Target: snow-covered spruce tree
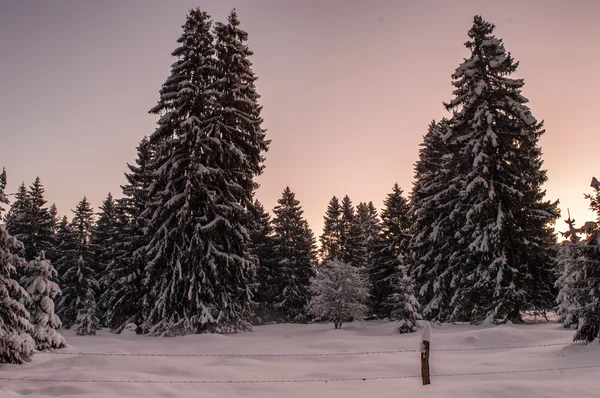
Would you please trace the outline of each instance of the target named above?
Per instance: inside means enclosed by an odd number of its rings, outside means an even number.
[[[241,276],[231,288],[238,293],[241,298],[237,305],[240,311],[233,318],[246,322],[248,318],[248,293],[251,289],[258,258],[250,252],[251,241],[248,233],[255,224],[253,195],[258,186],[253,178],[263,173],[264,154],[268,149],[270,141],[266,139],[265,131],[262,127],[261,107],[258,102],[260,97],[256,90],[255,83],[257,79],[252,69],[250,58],[253,54],[247,45],[248,34],[239,27],[240,21],[234,8],[227,17],[227,23],[216,23],[214,30],[216,41],[215,45],[217,78],[215,85],[217,93],[217,105],[215,115],[219,123],[213,123],[209,131],[214,136],[221,135],[224,139],[222,147],[230,146],[223,153],[221,168],[226,171],[230,179],[228,183],[217,177],[214,182],[218,186],[238,186],[230,189],[231,204],[235,211],[227,213],[238,214],[230,219],[238,223],[222,235],[225,241],[230,242],[228,235],[244,237],[237,244],[233,244],[227,252],[242,258],[235,260],[236,274]],[[239,212],[235,203],[241,203],[246,210],[243,214]],[[242,329],[247,327],[247,322]]]
[[[16,199],[7,216],[7,231],[20,240],[24,246],[24,255],[26,260],[32,260],[38,256],[43,251],[48,251],[52,249],[52,216],[47,208],[43,206],[47,203],[44,197],[44,189],[38,176],[27,191],[26,187],[23,183],[16,194]]]
[[[445,138],[448,133],[449,123],[446,118],[437,123],[433,121],[423,139],[419,153],[419,158],[415,165],[415,180],[411,194],[411,213],[414,219],[407,260],[410,265],[410,275],[414,279],[422,310],[422,315],[431,320],[441,322],[447,321],[452,313],[451,302],[453,292],[451,285],[453,274],[449,264],[450,257],[456,248],[455,236],[461,215],[452,212],[458,199],[458,186],[455,180],[456,174],[449,165],[454,156],[454,149],[445,143]]]
[[[342,200],[341,205],[341,216],[339,226],[340,245],[342,251],[341,256],[341,260],[351,264],[354,266],[359,266],[355,261],[356,252],[355,254],[357,244],[354,232],[355,218],[355,209],[350,198],[346,195]]]
[[[69,261],[69,257],[64,254],[73,249],[74,244],[73,235],[71,231],[67,217],[63,216],[59,222],[54,237],[54,248],[55,246],[54,255],[57,257],[52,262],[58,274],[59,281],[62,280],[62,277],[68,268],[70,268]]]
[[[572,278],[576,275],[572,273],[572,269],[576,268],[576,264],[582,251],[581,247],[583,243],[579,235],[581,231],[575,227],[575,220],[571,218],[569,213],[569,217],[565,221],[568,226],[568,230],[561,233],[566,240],[560,243],[557,256],[557,267],[559,276],[555,286],[559,289],[556,312],[560,319],[562,325],[566,328],[576,327],[578,320],[574,315],[574,311],[579,305],[577,302],[577,291],[567,288],[575,282]]]
[[[124,237],[117,234],[118,212],[116,203],[111,193],[109,193],[100,207],[100,211],[97,215],[96,221],[91,234],[91,240],[93,243],[96,251],[95,255],[96,257],[94,273],[98,282],[98,290],[94,293],[97,299],[97,314],[101,321],[102,326],[106,324],[104,313],[108,310],[100,299],[104,293],[108,288],[108,284],[111,283],[110,279],[105,278],[109,268],[113,267],[116,260],[116,245],[124,242],[118,239]]]
[[[27,242],[31,234],[31,221],[29,218],[29,210],[30,206],[29,195],[24,181],[19,187],[17,191],[14,195],[14,199],[15,199],[6,215],[6,231],[22,243]]]
[[[376,238],[380,235],[381,231],[381,227],[379,218],[377,210],[371,200],[368,204],[369,220],[370,220],[369,225],[369,238],[375,245]]]
[[[397,329],[399,333],[409,333],[418,330],[419,326],[417,320],[422,319],[420,312],[420,305],[414,293],[414,281],[409,275],[407,271],[407,266],[401,261],[398,270],[391,279],[393,291],[386,299],[385,306],[390,309],[389,319],[398,321],[399,325]]]
[[[326,213],[324,217],[324,226],[322,235],[320,236],[321,246],[320,250],[322,259],[329,260],[340,259],[342,254],[341,244],[340,229],[342,212],[340,203],[336,196],[333,196],[328,205]]]
[[[257,288],[253,298],[255,307],[253,320],[253,324],[266,324],[276,322],[280,320],[280,316],[274,306],[276,292],[274,288],[276,272],[275,265],[273,259],[273,230],[271,220],[269,213],[265,211],[264,206],[257,200],[254,201],[254,213],[255,225],[251,233],[251,241],[250,252],[258,258],[258,265],[256,273],[256,284]]]
[[[274,307],[279,310],[286,322],[306,322],[308,315],[308,305],[310,298],[310,280],[315,274],[314,267],[316,263],[316,246],[314,236],[303,216],[303,211],[299,202],[290,188],[286,187],[274,210],[272,246],[273,254],[273,263],[275,272],[274,285],[270,288],[275,290]]]
[[[27,299],[27,294],[18,282],[13,279],[17,267],[24,267],[25,260],[13,252],[21,247],[21,243],[7,232],[4,225],[0,223],[0,363],[13,363],[18,364],[29,361],[35,349],[35,343],[30,334],[33,330],[30,320],[30,315],[20,300],[23,298]],[[6,186],[6,174],[4,170],[0,175],[0,217],[3,210],[2,205],[8,203],[4,190]]]
[[[50,217],[50,222],[49,226],[51,233],[50,244],[47,250],[45,250],[45,256],[53,265],[57,259],[61,257],[57,247],[58,243],[56,237],[61,221],[61,217],[59,216],[57,206],[53,203],[48,210],[48,213]]]
[[[96,263],[96,274],[100,277],[109,266],[115,257],[114,250],[117,228],[117,205],[110,192],[102,203],[100,211],[97,215],[96,223],[92,231],[91,238],[97,250]]]
[[[353,257],[353,261],[354,265],[362,269],[366,270],[371,268],[373,256],[376,244],[378,238],[378,234],[374,228],[372,216],[370,213],[369,206],[365,203],[360,202],[356,208],[356,213],[352,227]]]
[[[521,310],[530,309],[542,310],[552,307],[554,298],[555,238],[551,225],[559,215],[557,204],[544,200],[545,193],[540,186],[548,179],[542,167],[541,151],[537,143],[544,132],[543,123],[538,123],[526,105],[527,101],[521,94],[524,83],[522,79],[513,79],[508,76],[516,71],[518,64],[505,49],[502,41],[493,35],[494,25],[476,15],[466,45],[472,54],[453,73],[454,98],[444,106],[449,110],[453,110],[450,139],[459,150],[449,164],[458,177],[459,198],[452,212],[464,218],[458,230],[458,244],[450,258],[454,288],[452,319],[477,322],[509,319],[518,323]]]
[[[312,295],[308,310],[318,319],[333,321],[335,329],[339,329],[346,320],[361,320],[368,310],[369,290],[368,280],[360,269],[349,264],[336,260],[332,260],[324,263],[317,274],[312,280],[310,288]]]
[[[371,282],[373,305],[375,313],[380,319],[390,317],[392,309],[389,305],[388,297],[396,291],[395,281],[399,280],[400,267],[404,267],[407,247],[410,239],[410,231],[412,220],[408,200],[403,196],[403,192],[397,183],[395,184],[391,193],[387,195],[381,215],[381,231],[374,255],[373,262],[369,272]]]
[[[50,207],[48,211],[48,212],[50,216],[50,230],[52,231],[52,235],[53,235],[57,232],[59,223],[60,223],[61,218],[59,217],[58,210],[56,204],[53,203]]]
[[[117,201],[116,206],[114,260],[101,278],[101,282],[106,288],[100,300],[100,305],[104,310],[105,319],[108,327],[116,333],[120,333],[128,323],[132,323],[141,326],[143,321],[144,308],[148,308],[148,291],[144,282],[146,274],[145,269],[147,263],[145,248],[148,242],[144,229],[148,221],[142,216],[148,202],[148,188],[153,180],[151,165],[155,154],[146,137],[137,145],[137,158],[134,165],[127,164],[129,172],[125,173],[127,184],[122,186],[123,198]],[[137,330],[143,332],[142,327]]]
[[[213,45],[210,16],[195,8],[188,15],[178,47],[172,54],[179,58],[172,66],[171,73],[161,90],[159,102],[150,112],[161,115],[157,128],[150,138],[150,143],[157,148],[155,181],[150,188],[150,203],[145,213],[151,217],[149,228],[151,240],[147,247],[149,260],[148,275],[153,303],[146,319],[147,329],[153,335],[177,335],[207,332],[228,332],[248,330],[250,326],[253,281],[257,260],[249,251],[250,235],[253,225],[253,193],[257,186],[253,179],[262,172],[263,153],[268,147],[263,128],[254,75],[249,58],[252,54],[246,44],[248,34],[240,29],[235,10],[229,15],[227,24],[218,23],[214,28],[217,44]]]
[[[590,200],[590,207],[598,216],[596,222],[587,222],[581,230],[587,235],[580,245],[573,245],[574,251],[572,251],[570,260],[565,267],[559,283],[560,289],[559,298],[567,301],[569,305],[565,309],[567,313],[566,319],[577,320],[577,330],[573,340],[591,342],[600,337],[600,183],[594,177],[591,184],[595,191],[594,195],[585,194],[585,197]]]
[[[65,340],[56,330],[61,327],[61,322],[58,316],[54,312],[55,305],[54,300],[61,294],[61,290],[56,282],[57,278],[57,273],[55,269],[45,257],[43,250],[39,257],[29,262],[26,268],[25,276],[21,283],[28,293],[27,308],[31,316],[31,322],[33,325],[33,330],[32,337],[34,338],[37,350],[57,349],[65,346]]]
[[[39,257],[43,251],[52,251],[52,238],[54,233],[53,226],[53,215],[47,207],[45,206],[47,202],[44,197],[45,190],[38,176],[29,189],[29,198],[30,208],[29,208],[31,224],[31,248],[26,248],[26,259],[30,260]]]
[[[74,217],[69,226],[61,225],[58,233],[61,240],[59,248],[63,256],[56,263],[61,273],[62,295],[57,312],[61,319],[65,328],[69,329],[74,328],[78,335],[94,335],[100,327],[97,311],[97,307],[95,293],[99,288],[95,273],[96,265],[96,251],[90,237],[94,224],[94,212],[85,196],[78,204],[74,212]]]

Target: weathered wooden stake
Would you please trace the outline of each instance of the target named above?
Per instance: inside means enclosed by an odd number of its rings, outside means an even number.
[[[429,356],[430,350],[431,332],[431,328],[429,322],[424,328],[422,333],[421,354],[421,366],[422,380],[424,386],[430,384]]]

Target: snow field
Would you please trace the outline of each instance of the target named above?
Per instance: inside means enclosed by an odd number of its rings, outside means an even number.
[[[68,347],[57,352],[190,355],[195,354],[316,354],[398,350],[412,350],[407,352],[360,355],[255,357],[190,357],[90,356],[37,353],[32,362],[22,365],[0,365],[0,378],[30,378],[60,380],[211,381],[220,380],[275,381],[324,379],[329,381],[294,383],[217,384],[83,383],[16,381],[0,380],[0,397],[157,397],[374,397],[566,397],[600,397],[599,368],[467,376],[435,377],[439,374],[506,371],[581,366],[600,365],[600,345],[570,345],[573,333],[554,323],[527,325],[477,326],[444,324],[432,327],[431,360],[432,385],[421,386],[419,355],[420,332],[403,335],[395,333],[396,324],[392,322],[371,321],[363,323],[348,323],[340,330],[334,330],[332,324],[293,325],[287,324],[257,327],[250,333],[226,335],[200,335],[172,338],[140,336],[128,333],[117,336],[103,329],[98,336],[75,336],[71,331],[65,331]],[[566,344],[514,349],[455,351],[435,351],[442,349],[471,349],[545,344]],[[419,376],[415,378],[371,380],[372,377]],[[339,378],[357,378],[359,381],[332,381]]]

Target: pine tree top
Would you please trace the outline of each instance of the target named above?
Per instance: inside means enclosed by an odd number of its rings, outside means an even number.
[[[518,64],[505,49],[502,39],[498,39],[492,34],[495,26],[483,20],[480,16],[476,16],[472,27],[469,31],[469,39],[464,45],[471,51],[471,56],[464,61],[456,70],[452,76],[453,80],[452,84],[457,89],[452,93],[456,96],[452,101],[444,104],[447,109],[455,111],[455,117],[464,114],[466,110],[479,106],[486,99],[493,99],[496,104],[491,105],[492,107],[500,105],[512,113],[516,113],[527,125],[533,125],[537,123],[527,108],[521,106],[529,101],[519,94],[524,84],[523,79],[512,79],[507,76],[516,71]],[[490,118],[486,113],[481,116]]]

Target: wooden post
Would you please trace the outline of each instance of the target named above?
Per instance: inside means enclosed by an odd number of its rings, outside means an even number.
[[[429,323],[424,327],[422,335],[421,352],[421,366],[422,380],[424,386],[430,384],[429,354],[430,352],[431,331],[431,327]]]

